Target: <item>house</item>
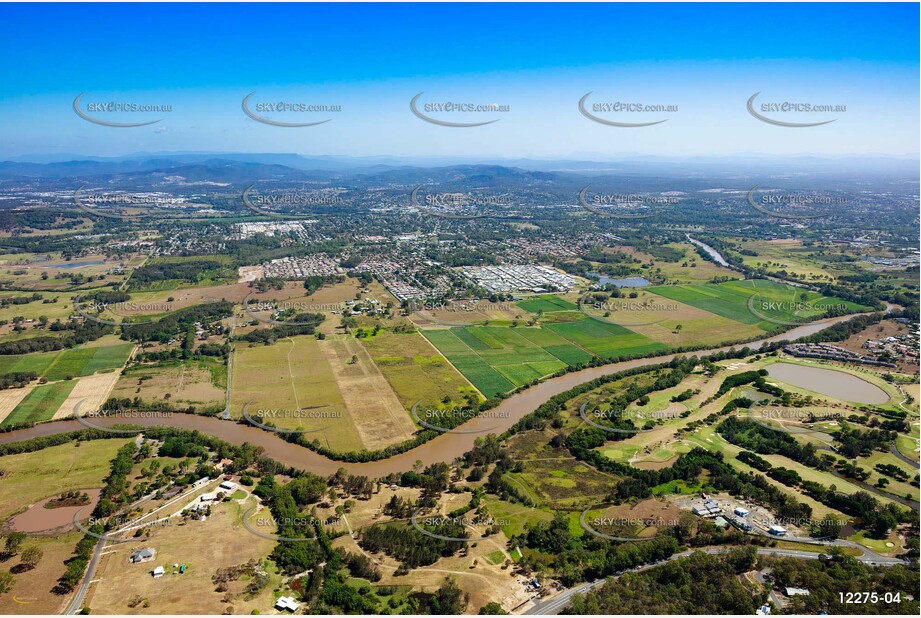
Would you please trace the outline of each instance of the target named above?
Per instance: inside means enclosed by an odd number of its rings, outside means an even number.
[[[787,534],[787,530],[780,526],[775,524],[770,526],[768,530],[769,534],[776,536],[784,536]]]
[[[286,610],[294,612],[298,610],[300,605],[295,601],[293,597],[289,597],[281,596],[277,600],[275,604],[275,608],[281,610]]]
[[[801,588],[793,587],[786,587],[785,590],[786,596],[790,597],[795,596],[807,596],[810,594],[809,590]]]
[[[130,557],[130,563],[139,563],[148,561],[153,559],[154,555],[154,550],[151,548],[144,548],[133,552]]]
[[[156,578],[162,577],[165,573],[165,570],[163,566],[157,566],[152,572],[153,577]]]
[[[727,528],[729,524],[729,523],[726,519],[721,516],[718,516],[714,521],[714,523],[717,527],[722,528]]]
[[[193,487],[198,487],[202,486],[206,484],[210,481],[210,477],[203,477],[193,483]]]
[[[770,604],[764,604],[756,611],[756,615],[770,615],[771,613],[771,608]]]
[[[207,493],[200,496],[200,498],[201,502],[212,502],[216,500],[216,494],[212,493]]]
[[[740,506],[736,506],[738,507],[735,507],[734,512],[737,516],[741,517],[745,517],[749,514],[748,510]]]
[[[220,483],[219,488],[227,490],[231,490],[235,488],[237,484],[236,483],[232,481],[227,480]]]

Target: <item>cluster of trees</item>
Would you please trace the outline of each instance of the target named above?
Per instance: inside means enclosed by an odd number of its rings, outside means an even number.
[[[50,336],[46,335],[0,343],[0,355],[13,355],[60,350],[70,348],[80,344],[95,340],[114,331],[113,326],[99,323],[94,321],[76,322],[62,322],[58,320],[49,325],[49,329],[54,332],[66,332],[60,336]]]
[[[741,575],[754,568],[757,556],[753,547],[733,548],[724,554],[712,555],[698,552],[645,572],[627,574],[608,582],[584,596],[574,595],[571,606],[562,613],[575,615],[654,614],[688,615],[703,614],[754,615],[767,593],[753,593],[742,581]]]
[[[832,553],[819,560],[801,560],[789,558],[765,558],[765,566],[771,567],[775,587],[797,587],[809,589],[810,595],[790,597],[791,606],[786,611],[800,615],[826,612],[831,615],[860,613],[867,614],[896,614],[919,615],[918,582],[919,578],[917,561],[912,566],[898,565],[887,567],[874,567],[865,565],[835,548]],[[876,593],[877,600],[868,599],[861,604],[846,603],[847,593],[868,592]],[[899,602],[886,602],[886,593],[899,595]],[[840,594],[845,593],[845,600]]]
[[[0,390],[3,390],[11,388],[20,388],[25,386],[32,381],[38,379],[39,375],[35,372],[29,371],[27,372],[13,372],[2,374],[0,374]]]
[[[11,305],[23,305],[43,299],[42,294],[34,293],[30,296],[13,296],[0,298],[0,308],[5,308]]]
[[[125,322],[121,323],[121,336],[123,340],[142,342],[155,342],[166,343],[185,333],[197,323],[201,324],[203,329],[208,329],[211,322],[220,320],[232,315],[234,304],[225,300],[211,303],[204,303],[176,311],[154,322],[137,323],[133,324]]]
[[[440,539],[422,533],[410,524],[388,523],[390,524],[376,524],[362,531],[360,542],[361,548],[373,553],[382,551],[400,561],[404,570],[434,564],[439,558],[451,556],[465,547],[465,541]],[[446,537],[469,538],[469,532],[462,523],[454,521],[446,517],[439,517],[429,525],[425,525],[425,517],[419,515],[418,524],[432,533]]]
[[[275,326],[268,328],[254,330],[237,337],[238,340],[269,345],[280,339],[298,335],[311,335],[316,332],[316,328],[326,317],[320,313],[299,313],[292,317],[289,323],[282,322]]]
[[[154,261],[134,270],[131,275],[130,284],[132,288],[139,288],[154,282],[169,280],[177,280],[195,283],[208,279],[215,279],[227,274],[232,271],[221,262],[216,260],[192,259],[193,260],[170,261]]]
[[[792,460],[823,471],[829,467],[827,461],[819,456],[815,445],[811,443],[800,444],[790,434],[764,426],[750,419],[741,419],[737,417],[729,417],[721,422],[716,428],[716,432],[733,444],[760,454],[780,454]]]

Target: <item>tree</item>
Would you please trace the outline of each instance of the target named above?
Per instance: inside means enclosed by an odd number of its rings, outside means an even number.
[[[14,582],[14,579],[11,573],[7,571],[0,571],[0,594],[6,593],[10,591]]]
[[[479,615],[507,615],[508,613],[503,609],[499,603],[492,601],[482,607],[479,611]]]
[[[466,608],[469,601],[469,595],[462,592],[455,582],[451,579],[446,577],[444,582],[429,601],[429,610],[432,615],[462,614]]]
[[[35,568],[41,560],[43,556],[43,550],[37,546],[30,546],[23,551],[20,557],[21,563],[27,566],[30,570]]]
[[[23,542],[26,538],[25,534],[21,532],[11,532],[7,537],[5,543],[5,549],[7,554],[11,556],[17,554]]]

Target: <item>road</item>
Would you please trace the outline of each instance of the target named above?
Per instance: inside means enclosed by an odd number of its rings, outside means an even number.
[[[919,469],[919,462],[914,461],[901,453],[898,449],[895,444],[890,444],[889,451],[896,457],[913,468],[914,469]]]
[[[601,579],[567,589],[549,599],[538,602],[524,614],[531,615],[556,615],[568,607],[574,594],[584,594],[600,586],[610,579],[616,579],[622,575],[618,575],[605,579]],[[806,551],[763,548],[757,548],[757,554],[762,555],[784,556],[805,559],[817,559],[820,554]],[[856,559],[867,564],[882,566],[890,566],[903,563],[900,559],[888,558],[870,553]],[[671,561],[689,556],[695,551],[700,551],[710,554],[717,554],[727,550],[724,548],[707,548],[697,550],[690,550],[672,555],[665,561]],[[622,574],[640,572],[655,568],[659,564],[650,564],[626,571]]]

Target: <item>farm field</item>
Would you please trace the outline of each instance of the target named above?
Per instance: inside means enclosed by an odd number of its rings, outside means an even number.
[[[505,327],[477,326],[444,330],[423,330],[424,336],[434,345],[487,397],[523,385],[571,365],[588,362],[592,355],[550,330],[530,327],[511,328]]]
[[[21,372],[33,371],[50,380],[60,380],[70,377],[90,375],[98,371],[109,371],[121,368],[127,360],[134,345],[126,342],[113,345],[91,346],[87,345],[62,351],[46,352],[12,356],[0,356],[0,373]]]
[[[36,423],[51,420],[68,397],[77,383],[73,381],[63,381],[58,383],[35,386],[0,424],[0,427],[29,423]]]
[[[517,303],[519,307],[529,312],[534,313],[541,311],[545,313],[559,311],[573,311],[578,309],[577,305],[556,295],[551,294],[532,297]]]
[[[409,409],[418,401],[424,406],[431,406],[440,403],[446,397],[455,402],[463,401],[469,396],[480,399],[479,395],[466,378],[453,368],[428,340],[418,333],[396,333],[382,331],[377,335],[360,341],[390,385],[405,409]]]
[[[191,405],[224,405],[226,393],[226,365],[215,361],[186,361],[164,362],[154,366],[131,366],[120,376],[112,393],[112,397],[131,398],[137,397],[146,402],[172,402]]]
[[[314,336],[297,336],[281,340],[270,346],[259,345],[250,346],[238,344],[234,354],[231,402],[231,417],[243,418],[243,405],[250,403],[248,410],[250,416],[255,418],[262,409],[265,420],[282,429],[307,431],[302,436],[308,439],[316,439],[329,448],[346,451],[361,448],[360,436],[351,420],[332,371]]]
[[[546,327],[568,340],[589,351],[599,356],[610,358],[620,356],[638,356],[666,350],[667,346],[620,326],[585,317],[569,322],[562,322],[550,324]]]
[[[637,298],[611,298],[603,300],[587,299],[582,304],[582,312],[599,320],[623,326],[652,340],[672,346],[697,345],[717,345],[727,341],[747,339],[761,335],[764,331],[756,326],[727,318],[697,307],[642,290],[636,290]]]
[[[766,280],[741,280],[716,284],[656,286],[648,289],[652,293],[702,309],[729,319],[748,324],[752,324],[765,331],[775,330],[782,322],[798,323],[823,315],[827,311],[823,305],[842,305],[848,311],[855,312],[867,309],[851,302],[825,297],[819,294],[799,288]],[[754,311],[749,307],[751,299]]]

